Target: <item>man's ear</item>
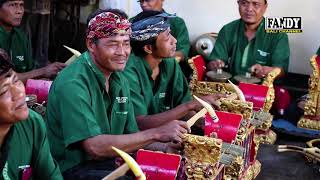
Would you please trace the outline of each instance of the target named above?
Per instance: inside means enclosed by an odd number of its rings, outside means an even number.
[[[88,48],[89,52],[93,52],[94,51],[96,47],[96,43],[94,43],[92,39],[86,39],[86,42],[87,50]]]
[[[143,48],[144,51],[148,54],[152,54],[152,49],[153,51],[152,45],[145,45]]]

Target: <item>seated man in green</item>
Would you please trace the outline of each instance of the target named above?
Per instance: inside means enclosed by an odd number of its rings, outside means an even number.
[[[35,63],[33,59],[32,59],[30,43],[25,33],[20,29],[18,27],[21,23],[22,18],[24,14],[24,0],[0,0],[0,47],[8,52],[12,61],[14,65],[13,69],[17,72],[18,78],[24,82],[28,79],[35,78],[50,78],[55,76],[61,69],[65,67],[65,63],[60,63],[58,62],[50,64],[48,66],[38,69],[34,69]]]
[[[45,123],[40,115],[28,108],[24,98],[26,98],[24,85],[18,78],[16,73],[12,70],[13,66],[6,52],[2,49],[0,49],[0,133],[0,179],[9,180],[20,180],[24,176],[34,179],[52,179],[56,180],[63,179],[58,166],[53,159],[51,155],[46,133]]]
[[[170,142],[181,142],[182,135],[188,132],[188,128],[186,123],[181,121],[175,121],[165,124],[161,127],[139,132],[134,114],[132,102],[130,95],[129,83],[121,71],[124,70],[131,50],[130,43],[130,39],[131,25],[128,20],[126,14],[121,11],[112,9],[106,10],[98,10],[88,17],[88,24],[86,44],[89,51],[82,54],[75,62],[64,69],[55,80],[50,89],[46,116],[47,120],[48,133],[54,158],[58,161],[65,179],[100,179],[116,168],[114,162],[115,153],[111,148],[112,145],[128,152],[133,152],[141,148],[145,148],[159,150],[165,150],[168,146],[163,143]]]
[[[263,16],[268,6],[267,0],[238,0],[238,3],[241,19],[236,20],[224,26],[220,31],[214,48],[208,60],[210,60],[207,66],[209,70],[214,70],[223,67],[228,64],[230,72],[234,75],[243,74],[249,71],[251,71],[255,73],[257,77],[262,78],[276,67],[281,68],[282,71],[281,76],[288,70],[290,52],[288,38],[287,34],[283,33],[265,33],[265,20]]]
[[[167,18],[173,17],[166,13],[158,11],[143,11],[133,19],[131,41],[132,49],[135,54],[130,56],[128,64],[124,73],[130,84],[132,100],[138,124],[140,129],[146,129],[156,127],[176,119],[181,119],[194,110],[201,108],[200,104],[196,101],[192,99],[188,85],[179,66],[175,60],[174,55],[176,51],[176,39],[170,33],[170,25]],[[205,98],[211,103],[215,103],[216,97],[210,95]]]
[[[189,53],[190,47],[189,34],[186,25],[184,21],[181,17],[175,16],[176,17],[170,19],[169,22],[171,30],[171,34],[176,38],[177,42],[175,55],[174,55],[179,61],[183,61],[187,60]],[[160,11],[165,12],[163,8],[163,4],[164,0],[138,0],[143,11],[153,10],[154,11]]]

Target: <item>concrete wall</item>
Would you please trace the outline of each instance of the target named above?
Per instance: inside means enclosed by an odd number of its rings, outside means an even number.
[[[301,16],[303,24],[303,34],[289,34],[291,53],[289,71],[292,72],[304,74],[310,74],[311,70],[309,63],[310,58],[316,51],[320,44],[320,23],[317,18],[320,10],[320,0],[308,0],[304,1],[296,0],[268,0],[269,5],[266,16],[278,17],[287,16]],[[166,0],[164,6],[165,10],[170,13],[175,13],[185,19],[187,25],[189,30],[191,42],[198,36],[204,33],[211,32],[219,32],[223,25],[235,19],[239,18],[238,8],[236,0]],[[109,0],[109,4],[111,6],[124,9],[131,17],[141,11],[138,3],[134,0]]]

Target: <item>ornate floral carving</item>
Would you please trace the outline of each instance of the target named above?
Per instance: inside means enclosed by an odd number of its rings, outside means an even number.
[[[184,154],[186,158],[186,169],[185,173],[186,173],[188,179],[213,179],[218,173],[220,155],[221,157],[222,140],[203,136],[199,136],[188,134],[186,134],[183,138]]]
[[[310,63],[313,69],[313,72],[309,79],[309,93],[308,98],[305,104],[304,111],[304,116],[300,119],[298,123],[298,127],[303,128],[316,130],[320,130],[320,89],[319,80],[320,82],[319,66],[316,60],[317,56],[313,56],[310,61]]]
[[[273,85],[274,81],[279,74],[281,73],[281,69],[277,68],[275,68],[268,74],[267,75],[262,84],[263,85],[267,86],[269,88],[268,91],[267,95],[263,109],[265,112],[269,112],[271,108],[274,101],[275,95],[274,87]]]

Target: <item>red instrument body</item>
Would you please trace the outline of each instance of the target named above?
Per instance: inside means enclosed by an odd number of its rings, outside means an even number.
[[[38,103],[43,103],[44,101],[47,102],[49,92],[52,82],[53,81],[41,80],[28,79],[26,83],[26,94],[32,94],[37,96],[37,99]]]
[[[144,150],[140,149],[137,153],[137,155],[136,160],[139,165],[146,176],[148,180],[158,180],[162,179],[169,180],[175,180],[180,165],[181,157],[180,155],[161,153],[163,152],[157,152]]]

